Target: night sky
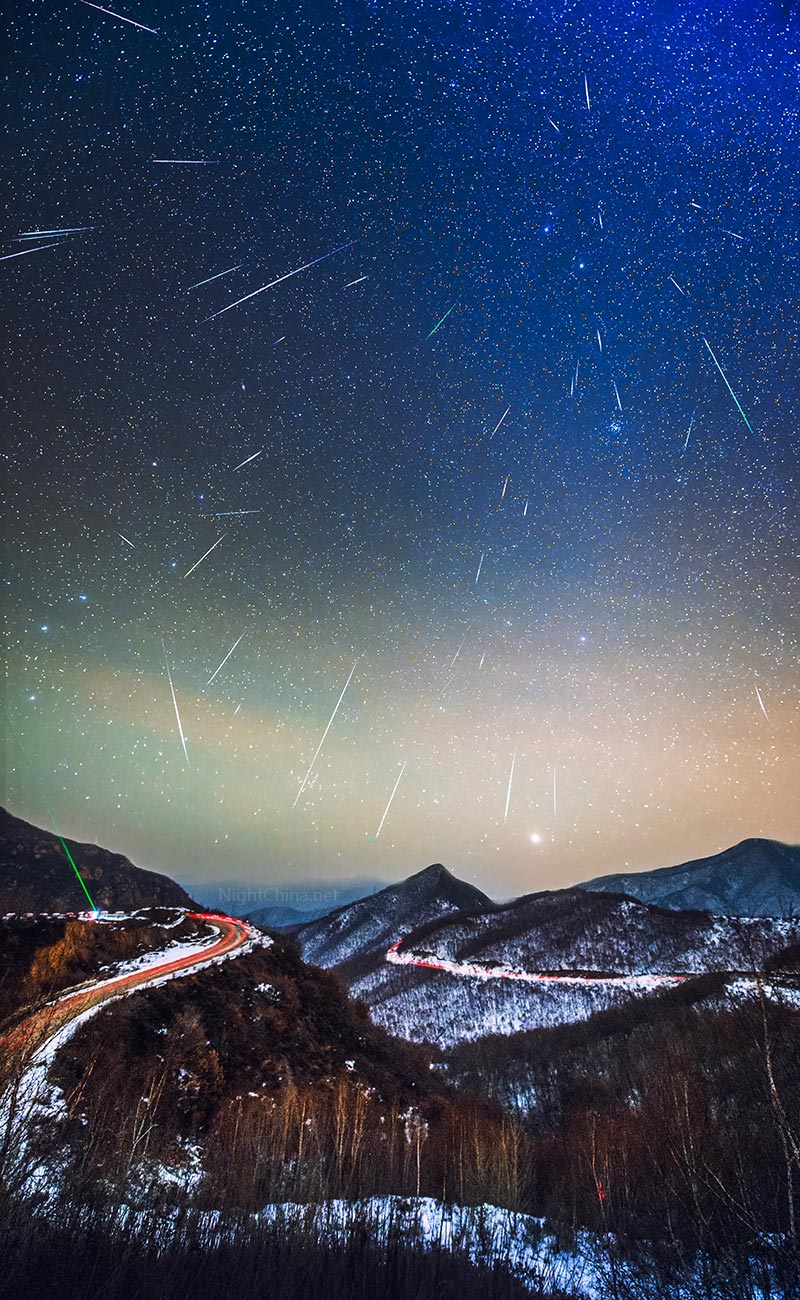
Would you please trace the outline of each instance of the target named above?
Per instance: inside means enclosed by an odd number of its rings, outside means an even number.
[[[5,752],[3,801],[20,816],[92,840],[185,879],[399,878],[437,859],[497,895],[562,885],[606,870],[659,866],[714,852],[748,835],[798,839],[797,478],[799,23],[787,5],[664,3],[277,2],[212,5],[126,0],[110,6],[148,32],[81,1],[19,7],[6,48],[9,148],[1,272],[8,346],[5,476],[10,508],[4,602],[10,644],[5,704],[36,780],[11,739]]]

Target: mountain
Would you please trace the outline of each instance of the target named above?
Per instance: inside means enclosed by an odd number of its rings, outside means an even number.
[[[49,913],[86,911],[89,905],[57,835],[31,825],[0,807],[0,913]],[[136,867],[125,857],[96,846],[66,839],[66,844],[98,909],[117,911],[132,911],[144,907],[165,906],[192,908],[197,906],[185,891],[169,877]]]
[[[800,924],[775,918],[725,918],[698,911],[670,911],[623,896],[572,889],[529,895],[504,905],[488,904],[441,914],[402,937],[399,924],[391,931],[396,950],[390,962],[382,950],[358,957],[352,943],[328,950],[335,956],[349,953],[336,967],[352,994],[367,1003],[375,1021],[394,1034],[444,1047],[498,1033],[506,1034],[587,1019],[598,1011],[627,1004],[633,998],[658,996],[670,982],[663,977],[691,977],[713,972],[749,972],[798,939]],[[516,979],[515,972],[546,977],[532,981]],[[383,945],[389,936],[389,927],[383,929]]]
[[[580,885],[580,889],[627,894],[644,901],[672,909],[699,908],[726,916],[764,916],[787,917],[800,914],[800,847],[765,839],[751,838],[712,856],[657,870],[609,875],[597,878]]]
[[[465,910],[473,911],[494,906],[490,899],[477,888],[456,878],[442,864],[434,864],[402,881],[365,898],[340,908],[324,917],[301,926],[294,932],[305,961],[325,967],[341,967],[344,963],[378,954],[382,959],[388,946],[408,932],[437,919]]]
[[[384,887],[385,881],[362,877],[352,877],[335,879],[303,878],[268,884],[254,872],[250,879],[228,878],[222,880],[198,881],[176,877],[199,901],[210,908],[223,910],[232,915],[252,920],[255,924],[270,928],[304,924],[375,892]]]

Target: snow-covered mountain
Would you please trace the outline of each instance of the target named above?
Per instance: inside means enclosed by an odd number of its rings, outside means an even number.
[[[335,969],[352,994],[368,1003],[375,1021],[394,1034],[447,1047],[492,1033],[505,1034],[586,1019],[597,1011],[624,1004],[634,997],[657,996],[668,977],[758,970],[767,958],[797,940],[800,923],[772,918],[725,918],[698,911],[676,912],[617,895],[573,889],[529,895],[499,906],[440,867],[431,867],[408,880],[297,931],[305,959]],[[525,982],[531,973],[563,978]]]
[[[380,954],[381,960],[388,946],[410,931],[435,920],[463,911],[471,912],[493,907],[491,900],[477,888],[456,878],[442,864],[434,864],[400,882],[298,928],[295,932],[305,961],[326,967],[339,967],[354,960],[360,961],[374,954]]]
[[[800,915],[800,847],[771,840],[752,838],[712,856],[657,870],[608,875],[591,880],[579,887],[586,890],[629,894],[643,901],[674,909],[699,908],[729,916],[768,916],[785,917]]]

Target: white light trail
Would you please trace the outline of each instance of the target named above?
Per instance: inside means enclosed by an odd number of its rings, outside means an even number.
[[[288,279],[352,246],[357,241],[351,241],[289,272],[230,304],[208,317],[206,321],[213,320],[226,312],[281,283]]]
[[[37,246],[37,247],[1,256],[0,261],[6,260],[39,252],[56,246],[60,246],[62,241],[55,242]]]
[[[477,585],[480,577],[486,553],[485,549],[481,555],[475,578],[474,585]]]
[[[332,714],[301,784],[291,808],[296,807],[310,776],[331,726],[335,718],[359,661],[358,657],[352,667]]]
[[[89,0],[81,0],[81,2],[107,15],[112,16],[137,28],[148,32],[152,34],[159,34],[156,30],[139,23],[120,14],[98,5]]]
[[[407,765],[407,761],[404,761],[385,809],[375,836],[376,841],[380,834],[392,803]]]
[[[511,410],[510,404],[506,409],[489,436],[489,440],[491,440],[497,432]]]
[[[217,540],[208,550],[183,576],[184,578],[188,577],[219,544],[223,539],[226,534],[222,534]]]
[[[230,471],[235,472],[251,462],[264,453],[262,448],[261,450],[253,454],[244,460]]]
[[[217,668],[208,680],[206,686],[210,685],[233,653],[243,638],[245,634],[244,631],[228,652]]]
[[[754,683],[756,695],[762,712],[766,720],[769,721],[769,717],[766,709],[757,683]]]
[[[509,775],[504,814],[504,824],[507,820],[511,796],[513,779],[516,756],[517,751],[515,746],[512,759]]]
[[[162,639],[162,648],[164,655],[166,669],[180,737],[187,768],[191,767],[188,754],[185,735],[183,730],[173,683],[165,646],[163,638]]]

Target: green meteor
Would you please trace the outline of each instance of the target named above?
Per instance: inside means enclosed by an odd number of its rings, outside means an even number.
[[[454,302],[444,315],[441,318],[426,337],[426,341],[432,337],[438,330],[458,303],[459,302]]]
[[[707,339],[704,336],[703,341],[709,352],[716,367],[724,381],[728,390],[736,405],[750,433],[754,436],[754,431],[730,384]]]
[[[29,772],[35,788],[39,794],[61,845],[93,912],[99,911],[73,858],[52,812],[38,784],[34,771],[29,762],[18,737],[9,723],[9,731],[15,740],[24,764]]]

